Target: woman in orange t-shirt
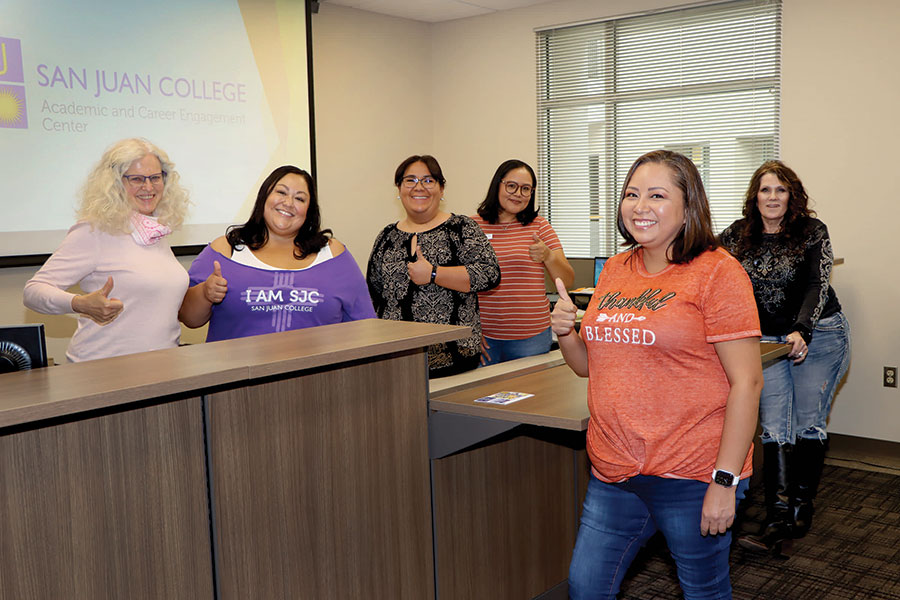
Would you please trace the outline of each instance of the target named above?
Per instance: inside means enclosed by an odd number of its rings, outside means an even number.
[[[751,448],[762,381],[761,365],[758,353],[759,322],[751,284],[740,264],[717,244],[700,175],[691,161],[678,153],[661,150],[642,155],[631,168],[623,186],[617,228],[630,248],[607,261],[583,318],[580,333],[574,335],[575,307],[558,280],[560,298],[550,320],[567,363],[577,374],[588,377],[590,420],[586,444],[592,467],[569,577],[570,598],[615,598],[625,571],[637,552],[658,529],[663,532],[677,567],[679,580],[686,599],[731,597],[728,557],[736,505],[745,492],[751,469]]]

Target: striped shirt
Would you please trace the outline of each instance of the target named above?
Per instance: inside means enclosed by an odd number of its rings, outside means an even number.
[[[483,333],[485,337],[502,340],[513,340],[529,338],[545,330],[550,324],[549,303],[546,294],[543,263],[532,261],[527,250],[534,242],[533,237],[535,233],[553,251],[563,249],[556,234],[547,220],[540,216],[527,226],[519,223],[489,224],[477,215],[472,217],[485,233],[494,249],[500,265],[501,279],[499,287],[478,294]]]

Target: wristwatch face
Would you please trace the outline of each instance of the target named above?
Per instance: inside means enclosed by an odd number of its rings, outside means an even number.
[[[732,486],[734,479],[734,475],[726,471],[721,470],[717,470],[715,473],[714,480],[717,484],[728,487]]]

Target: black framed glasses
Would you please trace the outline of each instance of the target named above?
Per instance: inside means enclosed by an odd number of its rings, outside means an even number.
[[[140,175],[123,175],[123,179],[130,185],[133,187],[142,187],[146,181],[150,181],[151,185],[156,186],[162,185],[165,181],[166,175],[165,171],[159,173],[146,176]]]
[[[512,181],[502,181],[504,188],[507,193],[514,196],[517,192],[521,192],[521,195],[526,196],[530,196],[534,189],[534,186],[527,184],[521,185],[516,182]]]
[[[425,189],[433,189],[437,183],[436,179],[430,176],[419,178],[415,176],[409,175],[401,178],[401,185],[406,188],[412,189],[420,182]]]

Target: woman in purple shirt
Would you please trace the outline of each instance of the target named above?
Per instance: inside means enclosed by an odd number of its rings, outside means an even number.
[[[232,227],[203,250],[193,262],[189,271],[191,286],[185,296],[178,317],[188,327],[199,327],[209,321],[208,342],[375,317],[366,283],[355,261],[345,246],[332,237],[329,229],[320,229],[320,215],[315,184],[309,173],[293,166],[283,166],[272,172],[261,185],[251,216],[245,224]]]

